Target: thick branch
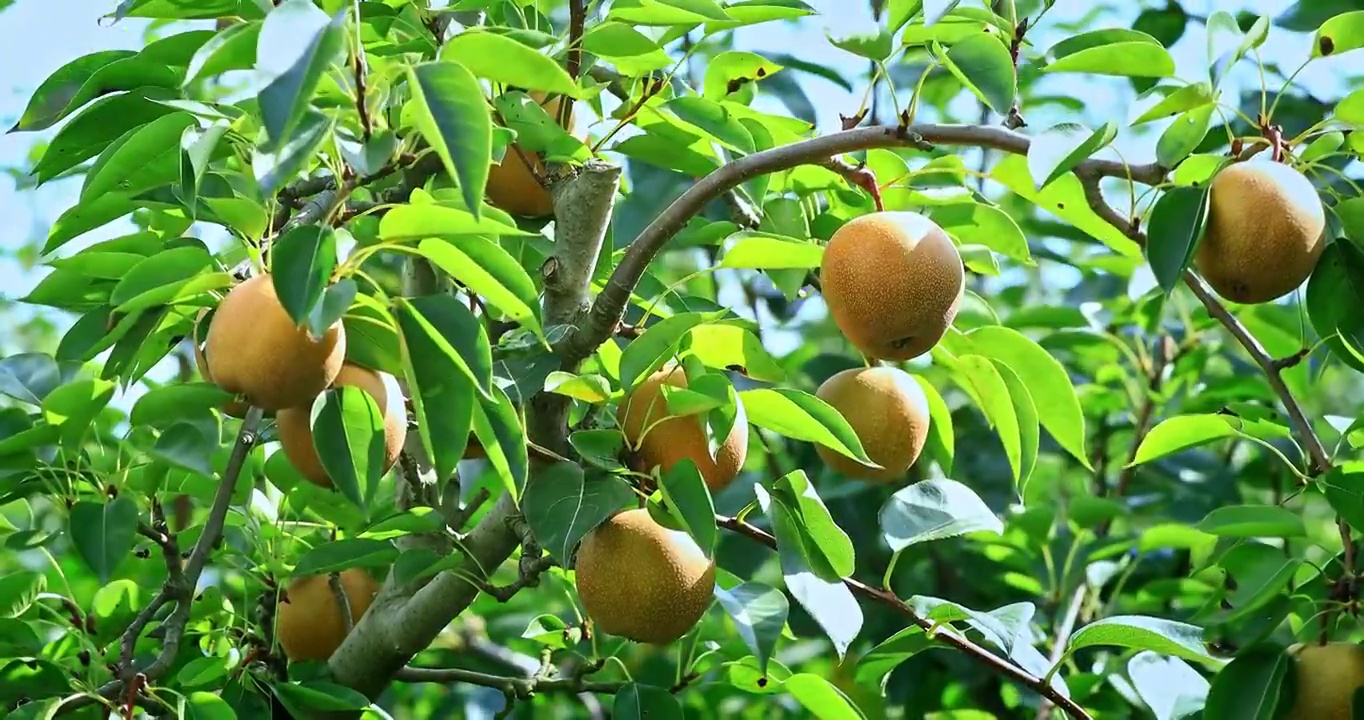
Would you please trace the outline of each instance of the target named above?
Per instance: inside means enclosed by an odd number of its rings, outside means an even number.
[[[378,696],[397,672],[479,596],[479,583],[509,558],[521,541],[513,522],[519,512],[510,493],[503,493],[480,522],[462,539],[461,548],[466,558],[457,568],[440,573],[407,599],[386,586],[328,662],[334,679],[373,698]],[[556,318],[572,316],[577,309],[572,305],[587,294],[587,285],[609,223],[621,170],[594,162],[574,176],[556,182],[552,190],[556,208],[555,270],[559,278],[577,278],[583,287],[573,288],[561,283],[553,294],[546,289],[543,314],[549,324]],[[567,445],[566,425],[554,398],[542,393],[533,398],[527,420],[528,437],[537,445],[560,451]],[[589,196],[588,188],[607,197]],[[536,457],[532,472],[543,463]]]
[[[978,662],[990,667],[992,671],[1031,689],[1064,710],[1073,718],[1080,720],[1092,720],[1091,716],[1075,702],[1062,694],[1042,679],[1032,675],[957,633],[941,631],[937,623],[920,615],[906,603],[888,591],[872,587],[852,578],[844,578],[843,582],[854,594],[887,607],[905,617],[935,640],[954,646]],[[746,522],[730,517],[716,515],[717,523],[721,526],[774,549],[777,545],[776,537]]]
[[[1031,143],[1027,136],[1002,127],[963,125],[916,124],[908,127],[882,126],[856,128],[756,153],[727,164],[700,180],[671,204],[634,240],[593,305],[589,321],[568,339],[567,356],[584,357],[605,341],[621,318],[631,294],[652,260],[668,241],[711,201],[748,180],[761,175],[790,169],[804,164],[821,163],[839,154],[876,148],[921,146],[925,143],[989,148],[1025,155]],[[1077,166],[1075,172],[1080,175],[1121,177],[1148,184],[1160,182],[1166,171],[1157,164],[1130,167],[1113,160],[1089,159]]]

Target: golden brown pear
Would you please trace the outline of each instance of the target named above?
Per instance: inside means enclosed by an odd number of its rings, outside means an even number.
[[[219,386],[230,392],[243,394],[250,403],[271,412],[308,404],[332,382],[340,371],[345,359],[345,329],[339,318],[320,338],[312,338],[306,328],[296,325],[278,301],[270,274],[260,274],[234,287],[220,303],[210,323],[205,350],[208,373]]]
[[[583,606],[597,628],[609,634],[651,644],[667,644],[681,637],[694,627],[710,605],[715,581],[716,566],[686,533],[665,528],[654,521],[646,509],[632,509],[617,514],[586,535],[579,548],[575,566],[575,581]]]
[[[822,294],[836,325],[854,347],[870,358],[894,361],[908,360],[928,352],[940,340],[957,315],[964,286],[964,267],[959,253],[947,234],[929,218],[913,211],[876,212],[854,218],[835,231],[825,249],[821,267]]]
[[[657,466],[663,474],[684,458],[690,458],[695,464],[712,492],[719,491],[735,479],[746,461],[749,432],[746,418],[740,405],[739,413],[729,433],[712,458],[701,414],[668,417],[666,399],[661,391],[664,383],[677,388],[687,388],[687,379],[681,365],[669,364],[654,373],[634,387],[622,400],[621,429],[632,447],[637,447],[637,457],[642,471],[647,472]]]
[[[816,445],[816,452],[827,465],[844,476],[880,482],[889,482],[900,478],[917,461],[925,444],[930,424],[930,415],[927,399],[922,387],[911,375],[895,367],[879,366],[847,369],[831,376],[818,389],[816,395],[842,413],[860,440],[867,454],[881,469],[869,467],[822,445]]]
[[[1209,209],[1206,231],[1195,255],[1195,267],[1217,293],[1228,300],[1248,304],[1269,302],[1289,294],[1309,278],[1325,248],[1325,211],[1315,188],[1306,176],[1286,164],[1265,160],[1252,160],[1231,165],[1217,173],[1211,182]]]
[[[330,586],[329,576],[324,574],[296,578],[286,587],[287,602],[281,600],[276,609],[276,635],[287,657],[292,661],[326,661],[346,637],[344,612]],[[338,574],[354,621],[358,622],[371,605],[381,586],[365,569],[349,568]]]
[[[390,374],[347,363],[337,376],[331,387],[353,386],[367,392],[376,402],[384,418],[385,455],[382,472],[387,473],[397,461],[406,439],[407,417],[403,394],[395,378]],[[321,487],[332,488],[333,484],[322,465],[314,444],[310,423],[311,405],[279,410],[277,421],[278,437],[285,455],[304,478]]]
[[[209,311],[207,307],[200,311],[196,317],[193,333],[191,337],[196,368],[202,378],[208,382],[213,382],[213,378],[209,374],[202,343],[198,342],[198,338],[203,337],[202,319]],[[244,418],[246,413],[250,406],[246,402],[239,400],[229,400],[221,408],[225,414],[239,419]],[[274,412],[268,412],[265,416],[273,416]]]
[[[1355,643],[1335,642],[1324,645],[1310,644],[1297,644],[1290,647],[1287,652],[1295,658],[1297,684],[1295,701],[1292,710],[1285,720],[1352,720],[1352,698],[1355,691],[1364,686],[1364,646]]]
[[[547,168],[538,154],[512,144],[507,148],[500,164],[494,164],[490,168],[485,194],[491,204],[512,214],[531,217],[544,217],[552,214],[554,209],[551,194],[537,181],[537,175],[543,175]],[[556,95],[547,103],[543,102],[547,95],[543,92],[530,92],[530,96],[542,105],[551,118],[557,119],[563,95]],[[571,111],[568,126],[572,129],[574,118]]]

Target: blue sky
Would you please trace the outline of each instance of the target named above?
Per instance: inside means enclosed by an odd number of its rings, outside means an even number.
[[[99,17],[115,8],[117,0],[21,0],[0,14],[0,67],[5,68],[0,85],[0,123],[9,128],[22,111],[33,90],[53,71],[77,56],[100,50],[141,47],[147,27],[147,21],[100,22]],[[45,236],[48,225],[78,197],[79,181],[66,180],[20,194],[6,175],[0,183],[0,295],[11,298],[24,295],[46,272],[43,268],[26,271],[5,255],[31,238]],[[806,0],[821,13],[795,30],[786,25],[742,29],[739,41],[740,48],[793,52],[806,60],[830,66],[854,78],[865,66],[865,62],[833,47],[824,39],[825,30],[839,34],[871,22],[867,0]],[[1087,118],[1063,117],[1024,110],[1033,130],[1068,119],[1094,125],[1110,119],[1133,118],[1141,110],[1134,106],[1129,88],[1123,79],[1062,75],[1049,77],[1050,91],[1070,93],[1087,99]],[[823,133],[837,128],[839,112],[851,113],[860,101],[862,88],[850,93],[832,83],[806,75],[802,81],[819,111],[819,128]],[[1339,93],[1358,54],[1316,62],[1300,79],[1313,91],[1326,97]],[[1291,69],[1309,54],[1312,37],[1273,29],[1261,56]],[[1207,66],[1203,27],[1193,24],[1173,50],[1181,78],[1198,78]],[[1040,51],[1066,36],[1054,27],[1054,21],[1081,16],[1092,6],[1088,0],[1060,0],[1046,21],[1029,35]],[[1250,9],[1273,17],[1293,4],[1290,0],[1239,2],[1232,0],[1184,0],[1185,9],[1204,16],[1216,9]],[[1152,123],[1143,134],[1125,128],[1114,145],[1135,163],[1151,159],[1155,138],[1165,123]],[[23,165],[35,134],[0,135],[0,166]],[[1254,64],[1244,61],[1224,86],[1230,98],[1248,83],[1259,86]],[[1146,1],[1108,15],[1099,22],[1105,27],[1129,26],[1141,5],[1164,5],[1165,0]],[[128,231],[126,223],[116,222],[85,236],[62,253]],[[781,106],[770,99],[759,99],[769,110],[781,111]],[[60,3],[62,12],[54,12],[54,3]],[[55,128],[42,134],[50,138]]]

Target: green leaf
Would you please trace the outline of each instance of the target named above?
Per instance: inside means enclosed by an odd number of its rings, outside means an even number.
[[[1127,672],[1137,693],[1152,711],[1158,720],[1176,720],[1189,716],[1203,708],[1209,689],[1208,681],[1179,658],[1168,658],[1149,651],[1142,651],[1127,662]],[[1249,717],[1241,714],[1233,717]]]
[[[585,478],[582,468],[572,463],[555,463],[537,468],[531,473],[521,505],[527,523],[542,546],[565,567],[569,566],[579,543],[585,535],[636,497],[628,485],[615,476]]]
[[[1336,240],[1326,246],[1307,283],[1305,303],[1309,319],[1315,331],[1322,337],[1330,337],[1338,333],[1341,339],[1355,348],[1364,348],[1364,318],[1357,309],[1364,306],[1364,252],[1355,242]],[[1350,200],[1337,206],[1338,212]]]
[[[355,386],[342,386],[327,390],[315,399],[310,409],[310,422],[314,447],[328,477],[341,494],[363,510],[367,511],[385,469],[385,420],[375,399],[367,392]]]
[[[1181,114],[1162,134],[1157,143],[1156,153],[1158,162],[1165,167],[1174,167],[1200,145],[1207,134],[1216,105],[1210,103],[1193,108]]]
[[[531,472],[531,462],[524,429],[516,405],[501,387],[493,383],[491,398],[479,398],[479,403],[473,409],[473,433],[482,445],[490,463],[513,498],[519,497]]]
[[[380,220],[379,235],[381,240],[394,242],[419,241],[434,236],[444,237],[473,235],[516,236],[527,236],[531,234],[512,225],[506,224],[487,214],[476,217],[466,209],[434,204],[405,204],[392,209]]]
[[[815,554],[832,572],[833,576],[838,578],[851,576],[855,570],[855,551],[851,540],[845,531],[837,525],[804,471],[797,469],[776,480],[771,487],[772,496],[781,502],[809,540],[807,556],[813,559]]]
[[[270,685],[276,696],[288,711],[295,716],[311,717],[316,715],[315,711],[355,711],[369,707],[371,703],[365,696],[352,688],[325,681],[312,680],[304,682],[277,682]]]
[[[1020,445],[1020,466],[1017,483],[1020,494],[1025,492],[1029,480],[1037,462],[1040,445],[1040,431],[1038,409],[1034,402],[1034,394],[1018,373],[1008,365],[997,359],[992,359],[1001,377],[1007,386],[1018,424]]]
[[[506,35],[471,28],[459,33],[443,46],[440,52],[441,60],[460,64],[475,76],[526,90],[537,90],[577,97],[580,92],[575,82],[561,66],[549,57]]]
[[[844,455],[875,467],[856,434],[839,411],[814,395],[792,388],[758,388],[738,392],[750,422],[756,426],[776,432],[791,439],[821,444]]]
[[[769,661],[787,620],[789,605],[785,595],[779,590],[757,582],[745,582],[727,590],[718,586],[715,590],[715,597],[730,616],[739,634],[758,661],[760,671],[767,673]]]
[[[1018,417],[1008,387],[996,366],[990,358],[972,354],[957,358],[960,381],[969,387],[974,398],[990,424],[996,431],[1004,448],[1015,482],[1021,479],[1023,456],[1022,436]]]
[[[100,154],[86,174],[79,198],[84,201],[114,192],[137,193],[165,183],[176,173],[179,161],[179,141],[184,130],[194,124],[195,118],[188,113],[178,112],[160,116],[144,125],[131,129],[115,140]]]
[[[723,315],[723,311],[711,313],[691,312],[678,313],[651,325],[625,347],[621,354],[619,376],[622,389],[627,392],[660,368],[675,354],[684,336],[694,327],[702,323],[718,318]]]
[[[1196,526],[1200,531],[1223,537],[1245,538],[1258,537],[1302,537],[1307,534],[1304,522],[1299,514],[1277,505],[1235,505],[1216,508],[1207,514]]]
[[[126,495],[121,495],[106,503],[84,500],[77,501],[70,510],[70,524],[68,530],[78,553],[102,584],[108,583],[117,567],[131,555],[135,541],[138,518],[138,510],[134,501]]]
[[[249,70],[255,62],[258,40],[263,26],[263,22],[245,22],[232,25],[218,32],[197,50],[186,68],[184,85],[188,86],[196,81],[211,78],[233,70]]]
[[[148,86],[100,98],[75,114],[58,130],[31,171],[40,183],[53,179],[82,162],[98,155],[129,131],[176,111],[154,100],[175,97],[176,93],[168,89]]]
[[[966,87],[991,109],[1000,114],[1007,113],[1013,104],[1016,90],[1016,69],[1008,47],[995,35],[988,33],[978,33],[970,36],[951,46],[943,57],[946,66]]]
[[[283,144],[274,147],[259,145],[253,149],[251,166],[255,178],[263,193],[272,193],[289,183],[305,168],[328,135],[333,125],[326,115],[308,106],[304,112],[295,129]]]
[[[398,549],[389,541],[366,538],[346,538],[323,542],[311,548],[300,557],[291,574],[295,576],[317,575],[336,572],[355,567],[372,568],[380,568],[393,562],[399,555]]]
[[[1024,157],[1017,155],[1007,155],[991,169],[989,177],[1044,210],[1099,241],[1124,257],[1141,258],[1141,248],[1137,243],[1097,215],[1089,206],[1086,200],[1082,183],[1073,173],[1064,174],[1040,190],[1036,189]]]
[[[188,245],[165,250],[141,261],[128,272],[114,287],[109,301],[120,312],[129,313],[169,303],[178,297],[184,290],[213,277],[202,272],[214,265],[213,257],[200,245]]]
[[[409,84],[417,114],[417,124],[423,136],[436,151],[449,175],[458,181],[464,201],[474,220],[479,220],[492,156],[492,123],[491,114],[477,78],[461,63],[434,61],[411,66]]]
[[[1165,192],[1152,208],[1148,228],[1147,259],[1158,282],[1167,295],[1180,283],[1184,273],[1192,261],[1206,226],[1209,194],[1206,187],[1178,187]]]
[[[869,28],[859,28],[843,32],[837,35],[826,33],[826,37],[834,46],[853,54],[878,62],[884,61],[894,50],[894,40],[891,31],[883,27],[876,26]]]
[[[925,450],[938,462],[944,473],[951,474],[955,452],[955,436],[950,409],[938,391],[930,381],[918,374],[912,375],[923,390],[928,404],[930,417],[928,437],[925,444]]]
[[[815,718],[822,720],[863,720],[867,718],[849,697],[822,676],[809,673],[795,674],[784,682],[783,687]]]
[[[706,323],[693,327],[684,341],[684,348],[708,367],[723,368],[738,366],[746,376],[755,380],[778,383],[786,379],[785,371],[763,346],[761,340],[752,332],[740,325],[728,323]]]
[[[1207,694],[1204,715],[1209,718],[1235,718],[1247,720],[1278,720],[1283,714],[1276,710],[1285,696],[1291,701],[1295,683],[1293,660],[1280,645],[1260,643],[1241,650],[1234,659],[1217,673]]]
[[[822,578],[811,565],[806,553],[807,535],[783,502],[769,494],[762,483],[753,485],[760,508],[771,521],[785,584],[791,594],[824,631],[833,644],[838,655],[841,659],[862,628],[863,615],[856,599],[842,580]]]
[[[609,21],[594,25],[584,34],[582,45],[584,51],[614,64],[620,72],[628,76],[638,76],[669,67],[673,62],[672,58],[655,42],[628,23]]]
[[[516,323],[524,325],[542,339],[545,335],[538,316],[539,307],[538,291],[533,281],[518,261],[500,245],[484,237],[476,235],[463,235],[447,239],[427,238],[418,243],[418,251],[442,270],[505,313]]]
[[[188,720],[236,720],[237,715],[229,704],[217,694],[205,691],[194,691],[182,697],[179,716]]]
[[[1158,618],[1128,615],[1120,615],[1100,619],[1075,632],[1067,646],[1068,655],[1085,647],[1104,646],[1122,647],[1150,651],[1198,661],[1208,661],[1212,659],[1205,646],[1202,629],[1194,625]]]
[[[1128,466],[1139,465],[1175,453],[1222,439],[1238,436],[1240,432],[1227,420],[1228,416],[1217,414],[1194,414],[1169,418],[1156,425],[1145,437]]]
[[[208,477],[214,474],[212,459],[213,454],[219,447],[219,434],[216,421],[211,432],[200,423],[178,422],[165,429],[157,439],[150,452],[152,456],[172,466]]]
[[[24,614],[46,588],[46,577],[41,573],[24,570],[10,572],[0,579],[0,618],[18,618]]]
[[[892,552],[898,552],[911,545],[959,536],[967,533],[984,531],[1003,535],[1003,523],[976,493],[967,486],[957,481],[944,478],[933,478],[914,483],[896,492],[880,510],[878,517],[883,536]]]
[[[1028,166],[1036,185],[1040,189],[1071,170],[1077,165],[1111,143],[1117,133],[1116,123],[1110,122],[1093,131],[1079,123],[1067,122],[1054,125],[1036,136],[1032,141],[1027,154]]]
[[[58,364],[50,355],[34,352],[13,355],[0,359],[0,392],[18,401],[37,406],[41,404],[42,400],[62,383],[62,376]]]
[[[1364,9],[1337,15],[1322,23],[1315,34],[1313,44],[1312,57],[1335,56],[1364,47]]]
[[[661,478],[659,488],[671,514],[694,540],[708,558],[713,558],[717,539],[714,502],[704,480],[693,459],[684,458],[672,466]]]
[[[442,351],[473,383],[480,396],[490,398],[492,379],[491,347],[484,327],[472,311],[453,295],[438,294],[396,300],[404,339],[420,326],[430,340],[434,341]]]
[[[195,658],[184,665],[176,674],[176,681],[188,687],[199,687],[219,682],[225,678],[230,670],[228,658],[213,656],[204,656]]]
[[[329,226],[315,225],[295,226],[272,243],[271,272],[272,285],[281,304],[296,325],[303,325],[314,308],[320,301],[336,266],[337,256],[337,240],[335,231]],[[314,329],[314,336],[322,335]]]
[[[1158,78],[1173,77],[1176,69],[1175,62],[1167,50],[1152,39],[1137,39],[1093,45],[1063,56],[1057,54],[1057,59],[1044,67],[1042,71],[1047,73],[1070,72],[1088,73],[1099,75]],[[1088,33],[1066,41],[1080,41],[1087,40],[1086,36],[1094,33]],[[1101,33],[1109,31],[1095,31]]]
[[[666,688],[649,685],[643,685],[631,682],[625,685],[616,693],[612,706],[611,718],[621,720],[684,720],[685,715],[679,702]]]
[[[756,53],[746,51],[728,50],[715,55],[707,65],[703,86],[703,97],[714,100],[720,100],[746,97],[753,92],[752,83],[771,76],[782,69],[781,66]]]
[[[95,418],[106,406],[112,398],[117,384],[100,378],[69,382],[55,389],[45,397],[42,403],[43,417],[50,425],[60,427],[62,443],[68,448],[77,447]]]
[[[477,384],[472,378],[460,354],[443,335],[442,329],[424,318],[418,307],[400,300],[397,310],[401,338],[403,371],[413,403],[414,414],[424,446],[431,458],[437,477],[448,477],[462,458],[473,420]],[[451,296],[432,296],[446,297],[451,301],[458,302]]]
[[[345,20],[348,13],[340,11],[330,18],[310,0],[285,0],[267,15],[258,37],[256,67],[268,81],[258,95],[261,121],[269,139],[266,149],[277,149],[289,142],[309,106],[323,76],[333,64],[342,61],[345,51]]]
[[[920,627],[910,626],[901,630],[878,644],[863,655],[858,661],[855,673],[856,680],[861,684],[878,687],[884,690],[893,670],[907,660],[926,650],[942,648],[946,646],[930,637]]]
[[[44,80],[33,94],[21,117],[10,132],[46,130],[92,100],[109,93],[146,87],[175,88],[179,81],[178,74],[164,63],[140,57],[131,50],[106,50],[85,55],[67,63]]]
[[[813,243],[757,231],[744,230],[729,236],[736,241],[723,254],[719,267],[753,269],[811,269],[820,267],[824,250],[823,246]]]
[[[1364,526],[1364,462],[1355,461],[1338,464],[1320,480],[1322,490],[1332,508],[1352,526]]]
[[[1183,86],[1166,95],[1162,100],[1146,111],[1131,123],[1134,126],[1155,120],[1162,119],[1201,107],[1213,102],[1214,94],[1211,86],[1206,82],[1198,82]]]
[[[930,208],[927,213],[931,219],[946,231],[955,236],[964,244],[978,244],[1028,266],[1036,265],[1031,255],[1026,237],[1012,217],[998,207],[976,202],[949,202]]]

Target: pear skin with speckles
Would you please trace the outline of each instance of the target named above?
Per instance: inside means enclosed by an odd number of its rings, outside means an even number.
[[[665,645],[683,636],[694,627],[711,604],[717,567],[687,533],[666,528],[656,522],[644,508],[619,512],[587,534],[579,547],[575,567],[575,581],[582,604],[598,630],[642,643]]]
[[[277,298],[271,274],[256,275],[234,287],[219,304],[211,319],[204,349],[208,376],[224,390],[244,395],[248,402],[267,411],[276,411],[308,404],[334,381],[344,364],[346,349],[345,329],[339,319],[318,338],[312,337],[307,329],[293,320]]]
[[[683,367],[670,362],[633,387],[621,403],[621,429],[632,447],[637,447],[637,460],[641,471],[648,472],[657,466],[663,474],[683,459],[693,460],[711,492],[718,492],[733,482],[744,466],[747,456],[749,433],[747,418],[741,404],[738,409],[739,414],[726,437],[711,456],[708,440],[699,415],[669,416],[662,388],[665,384],[677,388],[687,388],[687,380]]]
[[[815,395],[841,412],[857,435],[868,457],[880,467],[874,469],[821,444],[815,446],[817,454],[830,467],[846,477],[888,483],[901,478],[918,459],[926,442],[930,424],[930,413],[926,394],[915,378],[894,366],[850,368],[830,376],[817,391]]]
[[[1288,654],[1293,657],[1297,682],[1294,706],[1284,720],[1350,720],[1353,716],[1352,705],[1354,693],[1364,686],[1364,646],[1346,642],[1333,642],[1325,645],[1311,644],[1296,644],[1288,648]]]
[[[406,439],[408,419],[402,391],[393,375],[352,364],[345,364],[331,387],[355,386],[368,393],[379,407],[384,424],[385,452],[382,472],[387,473],[397,462]],[[305,479],[321,487],[330,488],[335,486],[323,466],[314,442],[311,421],[312,404],[280,410],[276,419],[279,442],[286,457]]]
[[[327,574],[297,577],[284,589],[287,602],[282,598],[276,609],[276,635],[287,657],[292,661],[326,661],[346,637],[344,610],[338,601]],[[339,573],[339,580],[350,608],[352,620],[357,623],[371,605],[381,586],[365,569],[351,568]]]
[[[1195,253],[1194,266],[1221,298],[1249,305],[1270,302],[1291,293],[1309,278],[1325,248],[1326,213],[1313,183],[1304,174],[1284,163],[1267,160],[1255,160],[1233,164],[1218,172],[1211,181],[1206,232]]]
[[[959,252],[945,231],[925,215],[906,211],[875,212],[852,219],[835,231],[826,246],[821,265],[822,294],[835,324],[852,345],[869,358],[901,362],[921,355],[935,347],[955,319],[964,289],[964,267]]]

